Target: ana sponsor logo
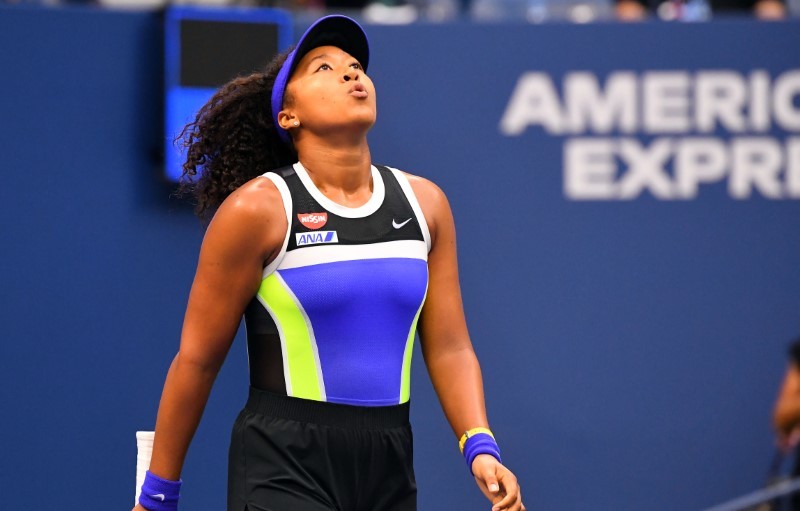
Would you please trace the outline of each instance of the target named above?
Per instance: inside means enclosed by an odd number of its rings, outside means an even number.
[[[328,218],[326,212],[322,212],[320,213],[302,213],[297,215],[299,220],[301,224],[310,229],[318,229],[322,227],[326,224]]]
[[[338,243],[337,231],[315,231],[317,232],[299,233],[296,234],[296,243],[298,247],[306,245],[330,243]]]

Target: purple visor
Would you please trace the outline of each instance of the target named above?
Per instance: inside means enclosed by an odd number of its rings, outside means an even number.
[[[300,39],[295,48],[288,56],[277,75],[272,91],[271,102],[273,121],[279,135],[284,142],[290,142],[289,133],[278,124],[278,113],[282,110],[285,90],[289,80],[300,60],[312,49],[322,46],[334,46],[343,50],[358,60],[364,70],[367,70],[369,58],[369,47],[367,37],[363,29],[354,19],[341,15],[330,15],[319,19],[309,27]]]

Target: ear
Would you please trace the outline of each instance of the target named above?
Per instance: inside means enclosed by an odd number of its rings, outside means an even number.
[[[289,131],[295,127],[294,123],[297,119],[294,114],[290,109],[285,109],[279,112],[277,117],[278,123],[284,130]]]

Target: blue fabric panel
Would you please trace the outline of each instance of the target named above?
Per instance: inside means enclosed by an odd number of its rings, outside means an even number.
[[[388,258],[337,262],[278,271],[301,303],[312,325],[317,344],[328,401],[364,405],[384,405],[399,402],[402,362],[409,330],[426,291],[427,281],[427,264],[424,260],[404,258]],[[372,360],[368,363],[364,362],[365,357]]]

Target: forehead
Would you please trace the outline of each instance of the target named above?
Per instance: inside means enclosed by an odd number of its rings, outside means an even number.
[[[304,68],[313,60],[320,58],[328,58],[340,60],[344,60],[353,58],[350,54],[335,46],[319,46],[309,51],[298,63],[295,69],[299,71]]]

